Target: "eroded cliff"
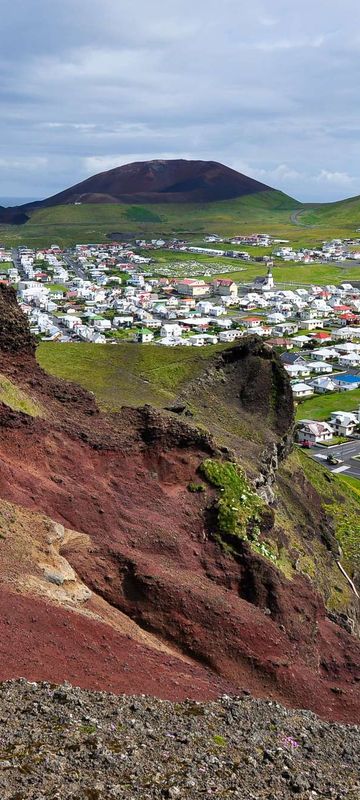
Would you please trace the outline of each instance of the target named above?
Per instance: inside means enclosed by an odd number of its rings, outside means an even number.
[[[213,697],[222,691],[250,690],[254,695],[273,697],[295,706],[308,707],[329,718],[358,720],[360,703],[356,683],[360,657],[359,641],[342,625],[341,613],[355,620],[355,599],[334,561],[337,549],[335,530],[318,493],[291,452],[293,413],[291,394],[286,375],[275,355],[256,338],[221,353],[182,392],[174,411],[157,411],[148,406],[107,415],[99,412],[93,396],[78,387],[45,374],[35,362],[32,338],[12,291],[1,286],[0,372],[3,382],[0,410],[1,586],[1,679],[22,675],[31,679],[70,680],[84,687],[148,693],[164,697]]]

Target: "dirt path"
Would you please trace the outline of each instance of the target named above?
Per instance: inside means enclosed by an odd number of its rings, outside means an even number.
[[[313,228],[317,226],[312,225],[308,225],[305,223],[301,221],[301,216],[305,213],[303,212],[308,211],[312,209],[299,209],[291,213],[290,220],[292,224],[307,228]]]

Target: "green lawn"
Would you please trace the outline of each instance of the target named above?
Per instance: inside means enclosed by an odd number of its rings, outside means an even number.
[[[360,404],[360,389],[356,389],[348,392],[337,392],[333,394],[323,395],[316,395],[306,400],[298,405],[296,415],[296,419],[304,419],[325,420],[330,416],[331,412],[340,410],[345,411],[356,411]]]
[[[360,499],[360,480],[357,478],[350,476],[347,475],[343,473],[343,474],[339,475],[339,479],[340,479],[350,486],[355,493],[358,498],[359,501]]]
[[[49,291],[58,292],[62,292],[66,291],[68,287],[64,284],[60,283],[52,283],[50,284],[46,284],[46,287],[51,290]]]

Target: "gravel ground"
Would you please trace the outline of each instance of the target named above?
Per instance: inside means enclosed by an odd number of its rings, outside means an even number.
[[[312,712],[287,710],[275,702],[258,701],[245,694],[240,697],[224,697],[212,703],[187,702],[176,704],[143,696],[131,697],[88,692],[65,685],[59,687],[45,683],[29,683],[22,679],[0,684],[0,800],[44,800],[115,800],[121,798],[229,798],[248,800],[295,798],[311,800],[326,798],[360,800],[359,752],[360,728],[321,722]]]

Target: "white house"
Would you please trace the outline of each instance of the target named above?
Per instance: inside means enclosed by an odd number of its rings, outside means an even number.
[[[312,387],[304,383],[297,383],[292,386],[292,390],[294,399],[300,399],[310,397],[315,393]]]
[[[359,366],[360,364],[360,353],[353,352],[351,353],[350,353],[339,356],[339,365],[342,366],[346,367]]]
[[[338,358],[338,351],[334,348],[321,347],[316,349],[312,351],[312,358],[321,361],[325,361]]]
[[[289,322],[280,323],[275,326],[273,330],[273,334],[277,336],[290,335],[295,333],[299,330],[299,326],[295,323]]]
[[[323,328],[324,324],[324,321],[317,318],[315,319],[309,319],[303,320],[301,324],[303,329],[306,330],[310,331],[314,330],[318,328]]]
[[[189,297],[200,297],[205,295],[209,293],[209,287],[204,280],[196,279],[186,278],[177,282],[176,287],[179,294]]]
[[[222,342],[234,342],[237,337],[238,331],[234,330],[225,330],[220,332],[219,335],[219,341]]]
[[[314,379],[310,383],[311,387],[312,386],[316,393],[322,393],[333,392],[337,390],[337,386],[331,378],[326,376],[322,376]]]
[[[305,365],[297,364],[289,365],[285,364],[285,369],[288,373],[290,377],[294,378],[303,377],[310,377],[311,372],[307,364]]]
[[[360,329],[348,326],[342,327],[332,331],[332,337],[336,339],[343,339],[347,340],[356,339],[360,338]]]
[[[153,341],[154,335],[150,330],[146,328],[142,328],[137,331],[134,335],[134,341],[140,343],[149,343]]]
[[[165,323],[161,326],[160,333],[160,337],[181,337],[182,333],[182,326],[177,323]]]
[[[333,367],[329,364],[327,362],[318,360],[309,361],[307,365],[309,369],[317,374],[329,374],[333,372]]]
[[[301,420],[298,425],[296,435],[298,442],[301,443],[305,441],[309,441],[315,443],[319,443],[333,439],[333,429],[328,423],[309,420]]]
[[[214,280],[212,284],[214,293],[218,295],[229,296],[236,298],[238,293],[238,288],[235,282],[230,279],[220,279],[222,278]]]
[[[111,330],[112,326],[111,321],[107,319],[95,319],[93,322],[93,326],[95,330],[99,332],[103,332],[106,330]]]
[[[311,340],[309,336],[303,335],[297,335],[292,337],[292,340],[295,346],[297,346],[301,348],[306,346]]]
[[[347,436],[352,435],[356,426],[360,423],[360,408],[356,415],[356,413],[337,411],[331,413],[330,423],[333,427],[336,434],[342,436]]]
[[[132,326],[134,321],[134,317],[132,316],[115,316],[113,320],[113,326],[116,328],[126,327],[130,327]]]

